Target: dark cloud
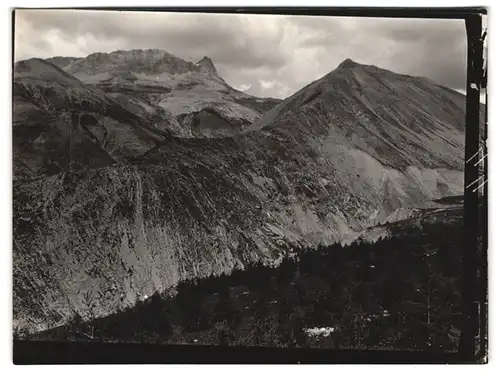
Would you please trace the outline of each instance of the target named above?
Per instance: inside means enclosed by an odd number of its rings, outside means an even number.
[[[57,55],[84,56],[94,52],[109,52],[121,49],[146,48],[161,48],[185,59],[195,61],[206,55],[211,57],[222,76],[233,86],[246,89],[250,93],[262,96],[285,97],[332,70],[347,57],[361,63],[372,64],[401,73],[428,77],[445,86],[460,89],[465,87],[466,55],[465,27],[463,21],[443,20],[417,20],[309,17],[149,13],[86,11],[18,11],[16,18],[16,60],[35,56],[46,57]]]
[[[377,65],[401,73],[428,77],[441,84],[453,88],[460,89],[465,87],[466,73],[466,37],[464,20],[422,20],[416,19],[400,20],[378,19],[358,19],[350,18],[331,22],[333,27],[327,28],[328,21],[318,22],[311,22],[306,19],[299,20],[300,27],[312,30],[300,43],[303,46],[321,48],[332,54],[324,54],[333,56],[339,49],[334,46],[349,46],[340,50],[348,52],[350,58],[363,63]]]

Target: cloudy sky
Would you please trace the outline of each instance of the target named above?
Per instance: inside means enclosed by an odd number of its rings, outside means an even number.
[[[90,53],[132,49],[159,48],[190,61],[197,61],[206,55],[212,59],[221,76],[232,86],[255,95],[284,98],[329,72],[347,58],[366,64],[372,64],[400,73],[428,77],[443,85],[460,90],[465,89],[466,75],[466,35],[464,22],[460,20],[389,19],[258,15],[226,15],[130,12],[23,10],[17,11],[15,29],[15,60],[37,57],[68,56],[84,57]]]

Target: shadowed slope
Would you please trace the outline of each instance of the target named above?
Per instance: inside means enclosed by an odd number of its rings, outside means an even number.
[[[78,169],[90,167],[100,167],[112,164],[116,161],[125,161],[130,158],[140,156],[163,140],[168,133],[160,127],[156,127],[132,108],[128,108],[120,104],[100,90],[88,86],[56,66],[39,59],[31,59],[16,63],[15,67],[13,89],[13,125],[14,155],[34,172],[38,174],[47,173],[51,174],[70,169]]]

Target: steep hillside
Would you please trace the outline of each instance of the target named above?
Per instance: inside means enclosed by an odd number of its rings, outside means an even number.
[[[220,77],[211,59],[206,56],[196,64],[176,57],[162,50],[137,50],[123,51],[119,50],[108,54],[100,53],[92,54],[65,67],[66,71],[86,83],[94,85],[110,94],[119,101],[130,102],[148,109],[160,121],[164,113],[173,114],[182,126],[171,129],[175,134],[184,137],[200,137],[225,136],[237,134],[253,122],[265,111],[280,102],[274,99],[260,99],[235,90]]]
[[[226,272],[254,261],[272,264],[293,247],[310,247],[342,241],[383,220],[399,208],[418,208],[427,206],[432,199],[461,194],[463,182],[464,126],[465,97],[422,78],[414,78],[347,61],[323,78],[311,84],[268,112],[244,134],[217,138],[189,138],[169,137],[132,162],[98,168],[62,172],[33,181],[20,181],[14,188],[14,305],[16,322],[41,329],[64,322],[76,310],[83,312],[89,305],[85,298],[91,296],[98,315],[105,315],[154,292],[167,290],[180,279]],[[172,86],[174,97],[160,96],[163,100],[184,101],[189,92]],[[391,94],[399,103],[379,104],[384,94]],[[199,70],[212,71],[206,60]],[[185,65],[174,63],[177,70],[183,70]],[[220,89],[214,89],[211,95],[220,96]]]
[[[460,279],[462,272],[460,257],[464,250],[462,212],[446,209],[447,216],[439,218],[425,215],[409,222],[399,222],[392,225],[396,233],[376,243],[359,242],[346,246],[336,244],[318,248],[295,251],[276,268],[254,263],[243,271],[237,270],[228,275],[184,281],[176,285],[177,296],[155,294],[135,306],[124,309],[115,314],[86,323],[76,317],[67,325],[31,336],[43,340],[109,341],[151,343],[237,345],[251,346],[352,348],[398,350],[456,350],[461,327],[461,290]]]
[[[142,155],[162,141],[169,132],[163,125],[153,124],[133,107],[119,103],[102,91],[86,85],[56,66],[39,59],[31,59],[16,63],[15,67],[13,89],[13,132],[14,156],[36,174],[51,174],[70,169],[95,168],[109,165],[119,161],[125,161]]]
[[[287,99],[251,126],[251,130],[263,129],[264,131],[275,129],[311,144],[311,139],[319,139],[314,147],[328,155],[332,146],[339,145],[364,152],[387,166],[398,169],[410,166],[433,168],[442,166],[461,170],[463,165],[465,118],[465,97],[459,93],[441,87],[427,79],[401,75],[373,66],[361,65],[348,59],[331,73],[311,84]]]

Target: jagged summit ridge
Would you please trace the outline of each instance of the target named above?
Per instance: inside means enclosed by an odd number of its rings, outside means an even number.
[[[95,53],[91,54],[85,58],[72,63],[65,68],[68,72],[72,74],[76,73],[101,74],[117,71],[128,71],[148,74],[163,73],[177,74],[197,70],[192,62],[188,62],[171,54],[166,51],[158,49],[151,49],[143,50],[135,49],[133,50],[119,50],[109,53]]]
[[[70,63],[64,66],[67,71],[72,74],[84,72],[89,73],[108,73],[111,71],[125,71],[148,74],[158,74],[162,73],[177,74],[200,71],[218,75],[217,71],[213,62],[209,57],[205,56],[196,64],[178,57],[165,50],[159,49],[133,49],[131,50],[117,50],[110,53],[95,52],[82,59],[58,57],[48,58],[51,60],[61,61],[65,60]]]

